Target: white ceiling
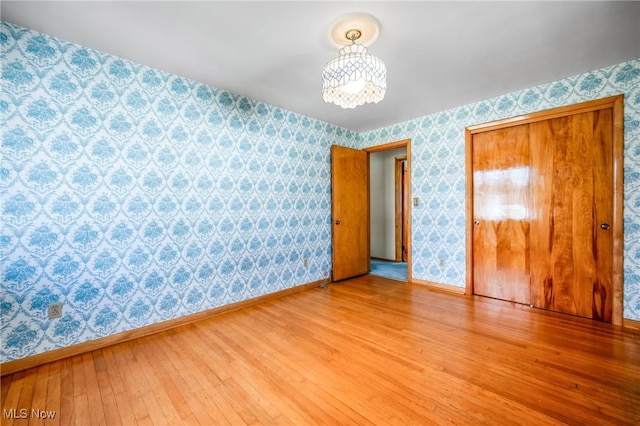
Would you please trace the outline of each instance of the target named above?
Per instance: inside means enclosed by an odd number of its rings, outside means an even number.
[[[103,2],[11,1],[3,0],[0,11],[4,20],[258,100],[358,131],[365,131],[626,61],[640,57],[640,2],[343,2],[209,1]],[[386,62],[388,77],[386,98],[379,103],[348,110],[322,102],[320,74],[325,64],[338,54],[327,35],[331,22],[351,11],[373,14],[381,23],[381,34],[368,51]]]

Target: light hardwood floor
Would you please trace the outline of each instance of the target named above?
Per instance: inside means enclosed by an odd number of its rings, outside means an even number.
[[[401,283],[374,276],[367,276],[314,289],[181,327],[38,367],[2,378],[2,424],[84,425],[275,424],[367,424],[390,425],[425,424],[640,424],[640,338],[638,333],[607,324],[480,297],[470,298],[431,291],[422,286]],[[6,418],[9,409],[27,409],[31,418],[31,408],[57,412],[54,420],[14,420]]]

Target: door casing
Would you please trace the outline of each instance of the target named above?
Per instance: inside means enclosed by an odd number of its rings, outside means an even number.
[[[407,175],[407,201],[411,200],[411,139],[405,139],[401,140],[363,149],[368,153],[371,153],[406,147]],[[408,274],[407,277],[408,282],[412,282],[412,267],[411,244],[411,208],[408,208],[406,212],[406,219],[407,223],[406,232],[407,235],[406,242],[407,260],[406,258]],[[406,205],[411,206],[408,201]]]

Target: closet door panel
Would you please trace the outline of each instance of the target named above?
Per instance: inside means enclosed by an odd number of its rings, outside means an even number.
[[[593,163],[594,195],[594,227],[592,233],[594,239],[595,279],[593,285],[592,318],[612,322],[613,290],[613,230],[610,226],[613,222],[613,124],[613,109],[604,109],[593,113],[594,117]]]
[[[473,198],[474,202],[473,219],[473,285],[475,294],[522,303],[529,303],[529,273],[528,256],[529,226],[528,222],[529,210],[528,190],[529,180],[529,162],[528,125],[520,125],[481,133],[473,136]]]
[[[553,129],[550,121],[543,121],[530,124],[530,133],[535,141],[530,147],[531,182],[530,189],[530,196],[532,213],[530,223],[530,277],[531,281],[530,296],[530,303],[534,306],[549,309],[553,306],[553,274],[550,254],[553,246],[552,236],[554,223],[552,206],[555,202],[554,185],[554,163],[556,152],[554,138],[554,131],[559,133],[562,129]]]
[[[531,199],[535,208],[531,223],[531,304],[537,307],[607,321],[611,321],[611,232],[606,228],[612,217],[611,169],[612,159],[611,137],[612,133],[610,109],[579,114],[537,122],[530,124],[531,162],[533,179]]]

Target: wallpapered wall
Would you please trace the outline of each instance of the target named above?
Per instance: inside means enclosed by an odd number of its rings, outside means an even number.
[[[364,133],[359,135],[359,148],[407,138],[412,138],[412,196],[421,198],[421,205],[412,210],[412,233],[413,238],[412,257],[414,278],[461,287],[465,287],[466,273],[465,236],[465,127],[513,116],[620,94],[625,95],[624,110],[624,284],[624,318],[640,320],[640,59],[629,62],[445,111]],[[444,266],[439,266],[442,259]]]
[[[2,22],[0,37],[2,52],[2,160],[0,166],[2,225],[0,232],[1,268],[2,362],[20,358],[326,278],[331,267],[330,186],[330,144],[354,145],[356,135],[351,131],[63,41]],[[47,306],[53,301],[63,301],[63,318],[51,321],[47,319]]]

